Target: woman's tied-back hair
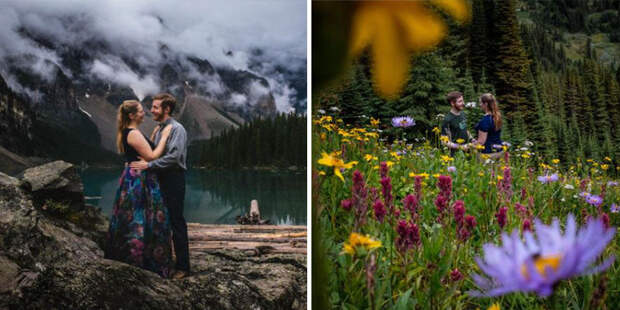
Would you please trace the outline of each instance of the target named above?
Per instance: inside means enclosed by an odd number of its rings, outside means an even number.
[[[131,122],[131,119],[129,118],[130,114],[138,112],[138,107],[140,104],[140,102],[136,100],[126,100],[118,107],[117,118],[117,135],[116,139],[117,149],[120,154],[125,152],[124,146],[122,142],[122,136],[123,130],[127,128]]]
[[[153,100],[161,100],[161,104],[162,112],[167,106],[170,110],[169,115],[172,116],[176,106],[176,100],[174,96],[168,93],[159,93],[153,97]]]
[[[499,110],[495,97],[490,93],[486,93],[482,95],[481,94],[480,101],[482,103],[486,103],[488,109],[492,116],[495,126],[495,130],[499,130],[502,126],[502,122],[501,113]]]

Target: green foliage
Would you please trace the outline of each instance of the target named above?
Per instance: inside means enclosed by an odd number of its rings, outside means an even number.
[[[253,120],[236,129],[227,130],[220,135],[205,141],[198,141],[190,145],[188,157],[194,165],[216,168],[264,167],[268,166],[287,167],[293,165],[300,167],[306,166],[306,117],[292,113],[290,114],[279,114],[272,118],[262,118]]]

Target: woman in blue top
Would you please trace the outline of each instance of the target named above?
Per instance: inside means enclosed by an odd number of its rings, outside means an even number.
[[[502,145],[501,136],[501,132],[502,120],[500,111],[499,111],[495,97],[491,93],[486,93],[480,96],[480,108],[486,113],[475,128],[478,133],[477,143],[485,147],[482,153],[494,153],[500,150],[494,150],[493,146]]]

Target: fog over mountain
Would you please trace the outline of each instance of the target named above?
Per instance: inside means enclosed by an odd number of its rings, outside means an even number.
[[[178,107],[174,115],[186,128],[191,142],[209,139],[231,128],[237,128],[256,118],[273,117],[277,112],[305,114],[307,105],[306,74],[306,2],[302,0],[255,0],[199,1],[145,0],[119,1],[67,0],[44,1],[1,0],[0,5],[0,122],[0,162],[18,155],[80,162],[117,164],[120,160],[116,148],[116,110],[123,100],[140,99],[148,112],[140,130],[149,134],[156,125],[148,111],[151,95],[167,90],[177,97]]]
[[[228,106],[246,107],[258,104],[266,93],[272,95],[278,112],[306,113],[306,2],[301,0],[261,1],[240,0],[230,1],[145,1],[80,1],[74,0],[42,1],[3,0],[0,9],[0,73],[14,91],[25,94],[34,102],[45,100],[45,94],[35,85],[55,83],[60,70],[68,79],[92,88],[93,84],[111,83],[129,88],[140,99],[158,92],[165,87],[169,88],[190,86],[197,92],[209,98],[214,98]],[[246,72],[255,76],[244,85],[233,85],[237,76],[223,77],[227,73]],[[23,72],[37,77],[37,83],[24,83]],[[175,78],[184,80],[185,85],[177,85]]]

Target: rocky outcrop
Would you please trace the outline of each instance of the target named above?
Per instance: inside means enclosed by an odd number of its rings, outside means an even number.
[[[43,309],[47,308],[70,309],[306,309],[306,256],[294,255],[273,255],[249,257],[240,252],[218,250],[209,252],[191,251],[192,276],[179,280],[162,279],[157,274],[123,263],[103,258],[102,244],[95,239],[104,235],[107,224],[101,213],[90,206],[77,203],[81,199],[72,196],[82,184],[73,173],[75,168],[63,162],[56,162],[25,171],[21,179],[0,173],[0,309]],[[63,192],[72,197],[67,201],[55,195]],[[67,203],[72,206],[64,212],[58,212],[62,205]],[[45,199],[42,193],[50,193],[49,199]],[[39,205],[42,200],[48,204]]]

